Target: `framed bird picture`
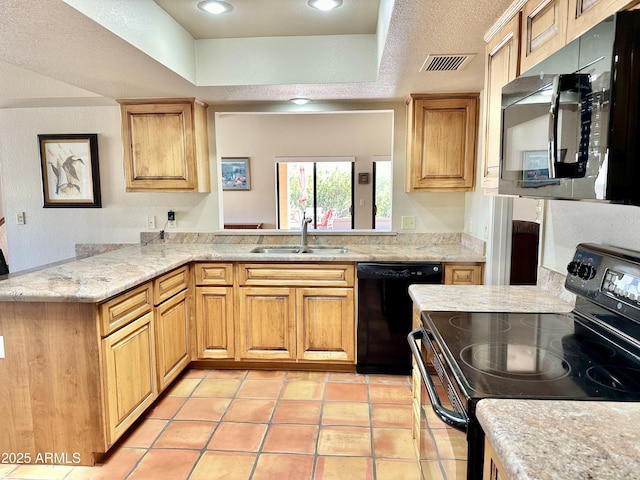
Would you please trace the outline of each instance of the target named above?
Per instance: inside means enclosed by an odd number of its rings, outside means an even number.
[[[44,199],[44,208],[70,207],[81,208],[101,208],[97,138],[97,134],[52,134],[50,135],[38,135],[40,152]]]

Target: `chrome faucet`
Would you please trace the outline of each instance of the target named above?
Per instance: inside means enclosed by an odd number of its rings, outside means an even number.
[[[306,212],[303,212],[303,216],[301,224],[301,246],[304,247],[307,245],[307,237],[308,225],[312,222],[312,218],[310,217],[306,217]]]

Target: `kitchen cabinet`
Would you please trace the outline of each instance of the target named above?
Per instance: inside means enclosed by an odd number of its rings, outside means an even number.
[[[498,458],[496,453],[489,441],[485,439],[485,444],[483,468],[483,473],[482,480],[509,480],[506,472]]]
[[[483,284],[483,263],[452,263],[443,265],[444,271],[444,284],[449,285],[479,285]]]
[[[569,8],[567,28],[567,39],[566,43],[568,43],[615,12],[631,7],[639,2],[636,1],[632,2],[628,0],[569,0]]]
[[[195,309],[196,349],[195,358],[200,359],[233,359],[235,354],[234,313],[233,265],[229,263],[201,263],[194,266],[196,288],[195,289]]]
[[[565,45],[566,41],[568,5],[569,0],[527,0],[522,9],[522,18],[521,69],[524,72]]]
[[[408,118],[406,192],[421,191],[470,191],[474,189],[477,145],[478,105],[479,94],[475,93],[463,93],[459,94],[412,94],[408,100]]]
[[[519,72],[520,18],[519,12],[504,25],[487,44],[486,49],[485,80],[485,106],[486,110],[485,121],[484,156],[482,187],[486,190],[497,191],[498,185],[499,165],[501,154],[501,134],[502,112],[501,106],[502,94],[502,87],[512,80],[516,78]]]
[[[238,358],[242,360],[271,360],[305,362],[331,362],[351,364],[355,362],[355,304],[354,299],[355,269],[353,265],[333,264],[239,264],[238,269]]]
[[[240,287],[238,292],[239,310],[238,332],[239,336],[239,359],[244,360],[296,360],[296,332],[295,289],[285,287]]]
[[[157,360],[158,390],[162,391],[167,386],[186,368],[190,361],[189,336],[189,309],[190,298],[187,293],[189,282],[189,266],[183,266],[154,280],[155,318],[155,344]]]
[[[128,192],[160,191],[165,192],[210,192],[210,178],[207,115],[207,105],[198,99],[186,99],[120,99],[122,124],[126,186]]]
[[[153,314],[149,312],[121,329],[103,339],[102,343],[105,389],[105,407],[107,444],[111,446],[156,398],[158,393],[156,379],[156,363],[154,345],[154,335]]]

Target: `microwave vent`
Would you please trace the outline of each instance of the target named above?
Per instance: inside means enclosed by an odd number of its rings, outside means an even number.
[[[420,70],[421,72],[442,71],[457,71],[463,69],[475,56],[475,54],[469,54],[451,55],[448,54],[444,55],[428,55],[423,64]]]

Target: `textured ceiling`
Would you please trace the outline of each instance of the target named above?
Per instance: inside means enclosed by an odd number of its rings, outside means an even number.
[[[0,107],[47,106],[113,103],[114,98],[196,96],[210,103],[279,102],[298,96],[308,96],[316,102],[391,100],[404,100],[409,93],[430,92],[477,91],[483,88],[483,35],[509,6],[510,0],[461,0],[454,2],[430,0],[395,0],[376,80],[364,82],[199,86],[153,58],[119,36],[60,0],[39,0],[36,4],[19,0],[0,0],[0,30],[3,40],[0,44]],[[420,73],[419,70],[428,54],[471,54],[479,54],[461,71]],[[354,19],[337,21],[330,28],[344,28],[349,24],[367,34],[373,21],[368,5],[379,0],[345,0],[345,12],[356,12]],[[267,20],[267,14],[254,11],[244,25],[248,30],[235,29],[238,35],[276,35],[276,20]],[[113,16],[119,5],[142,5],[153,0],[79,0],[98,5]],[[236,13],[260,3],[307,4],[305,0],[230,0]],[[298,26],[288,21],[284,35],[299,35],[299,25],[305,25],[305,32],[318,32],[327,17],[321,17],[313,27],[301,20]],[[146,26],[147,19],[123,14],[118,20],[123,27]],[[188,5],[195,3],[191,0],[157,0],[157,4]],[[261,17],[270,28],[251,34],[252,25],[258,24]],[[172,49],[171,42],[155,44],[158,49]],[[192,39],[200,35],[188,21],[180,20],[194,29]],[[290,13],[299,10],[299,5],[285,10]]]

